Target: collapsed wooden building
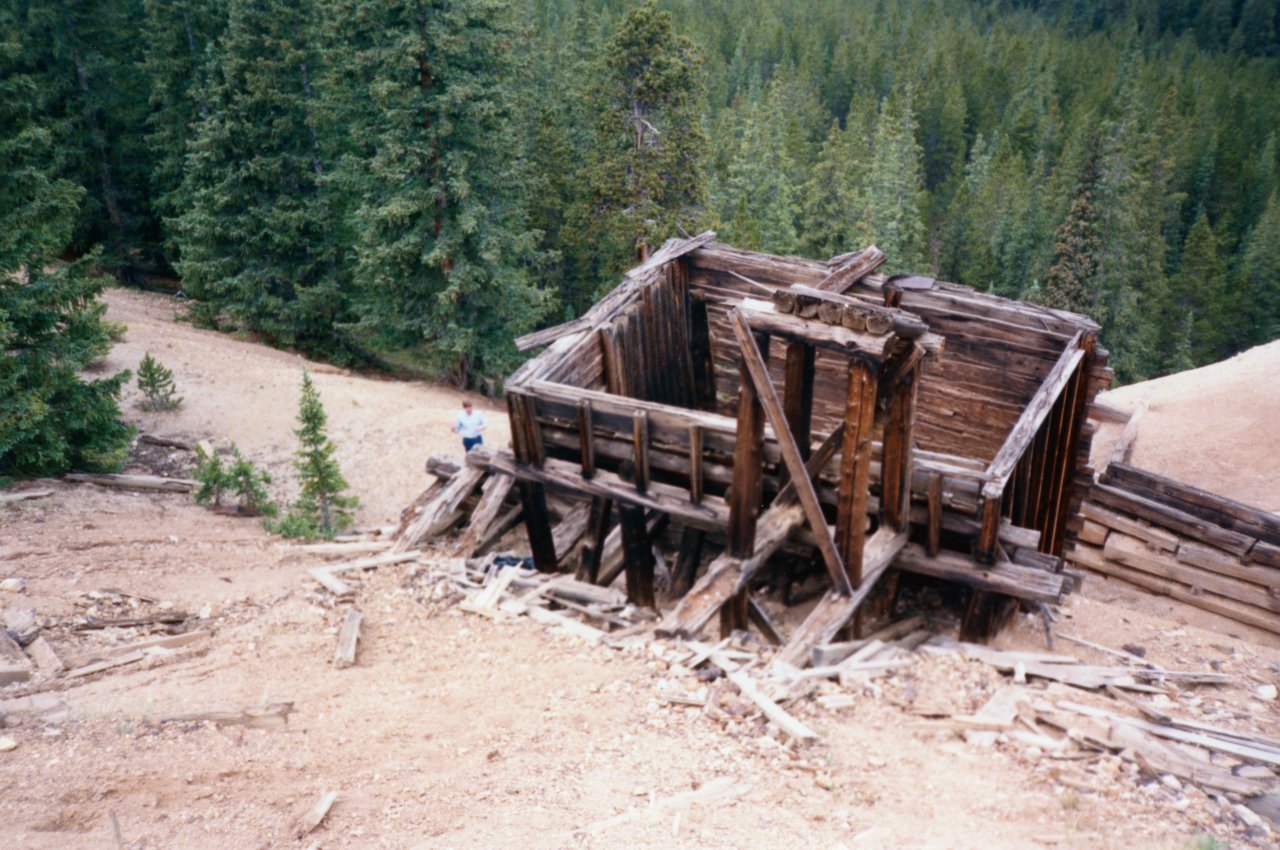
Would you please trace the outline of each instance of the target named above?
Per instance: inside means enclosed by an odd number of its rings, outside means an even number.
[[[1014,601],[1054,603],[1073,586],[1061,560],[1081,497],[1090,480],[1088,406],[1112,377],[1092,320],[922,277],[886,277],[875,272],[885,257],[873,247],[820,262],[733,249],[706,234],[666,243],[580,319],[519,339],[522,351],[547,346],[505,383],[512,447],[473,450],[459,472],[407,524],[396,545],[406,548],[469,517],[458,548],[469,556],[522,520],[533,562],[540,572],[574,571],[579,581],[606,584],[623,577],[630,602],[657,610],[655,551],[673,558],[660,632],[695,635],[718,616],[721,631],[754,626],[780,647],[779,657],[797,665],[843,629],[858,630],[868,596],[892,598],[901,572],[941,579],[967,589],[962,632],[968,637],[985,637]],[[813,563],[821,566],[830,588],[790,635],[773,622],[755,599],[760,586]]]

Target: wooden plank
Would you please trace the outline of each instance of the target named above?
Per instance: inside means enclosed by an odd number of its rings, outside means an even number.
[[[878,570],[866,570],[862,582],[850,596],[844,596],[830,590],[820,601],[775,656],[779,660],[796,667],[802,667],[811,658],[813,647],[831,642],[834,637],[852,618],[861,604],[871,592],[880,577],[888,570],[883,564]]]
[[[690,470],[689,479],[690,483],[689,487],[690,499],[692,503],[697,504],[701,502],[704,494],[703,436],[702,429],[696,425],[690,425],[689,430],[689,462]]]
[[[987,475],[991,479],[984,487],[984,496],[997,499],[1002,493],[1012,471],[1072,377],[1086,354],[1079,346],[1084,335],[1077,333],[1068,344],[1032,399],[1028,404],[987,469]]]
[[[1266,588],[1275,588],[1280,585],[1280,573],[1276,568],[1256,563],[1245,563],[1225,552],[1191,540],[1182,540],[1174,554],[1183,563],[1225,576],[1241,579]]]
[[[346,598],[354,595],[354,589],[348,584],[335,576],[326,568],[312,568],[307,573],[320,584],[340,598]]]
[[[863,552],[866,536],[867,512],[870,484],[871,444],[876,402],[877,382],[870,363],[855,357],[850,363],[846,401],[838,489],[836,545],[848,573],[850,586],[857,588],[863,579]]]
[[[943,485],[944,478],[939,472],[930,473],[927,495],[927,537],[926,552],[929,557],[934,557],[940,552],[943,509],[942,501]]]
[[[815,535],[819,551],[830,573],[834,587],[841,593],[847,595],[853,591],[849,576],[838,552],[798,447],[790,430],[782,404],[771,381],[760,350],[742,313],[735,311],[731,313],[735,333],[743,356],[743,363],[766,417],[773,428],[786,465],[790,472],[790,482],[794,487],[811,529]]]
[[[741,377],[732,484],[730,494],[729,540],[728,547],[730,554],[739,558],[749,557],[753,551],[757,521],[761,507],[762,486],[763,442],[765,418],[759,389],[748,373],[744,372]]]
[[[333,660],[334,667],[340,669],[352,666],[356,663],[356,655],[362,619],[362,613],[356,608],[352,606],[348,611],[339,632]]]
[[[837,293],[843,293],[854,286],[884,263],[886,256],[876,246],[871,245],[848,258],[817,285],[817,289]]]
[[[678,598],[684,596],[693,586],[701,559],[706,536],[703,530],[692,527],[687,527],[683,529],[677,557],[672,573],[672,595]]]
[[[814,369],[816,350],[812,345],[800,342],[793,342],[787,345],[784,390],[784,408],[786,420],[802,457],[807,460],[811,453],[813,404],[814,398]]]
[[[1253,606],[1224,598],[1209,592],[1195,593],[1188,587],[1177,582],[1153,575],[1148,572],[1123,565],[1108,559],[1096,548],[1077,544],[1068,550],[1068,559],[1093,571],[1116,578],[1151,592],[1194,606],[1237,622],[1280,635],[1280,618]]]
[[[1116,462],[1108,467],[1102,479],[1103,483],[1119,488],[1199,517],[1233,531],[1260,539],[1273,545],[1280,545],[1280,515],[1270,513],[1163,476]]]
[[[981,591],[991,592],[1028,600],[1055,603],[1060,601],[1067,588],[1067,580],[1060,574],[1053,574],[1007,561],[988,565],[979,563],[960,554],[944,550],[930,559],[923,546],[908,544],[898,555],[893,565],[901,569],[967,585]]]
[[[179,479],[148,475],[68,473],[64,476],[65,480],[80,483],[88,483],[106,487],[121,489],[152,490],[180,493],[191,493],[198,489],[199,482],[189,479]]]
[[[647,490],[650,481],[649,432],[648,416],[644,410],[637,410],[633,415],[633,457],[635,480],[635,486],[641,492]]]
[[[580,399],[578,405],[578,424],[582,473],[583,477],[589,479],[595,474],[595,465],[593,415],[590,399]]]
[[[1112,561],[1182,583],[1195,590],[1205,590],[1280,615],[1280,600],[1272,595],[1271,588],[1205,570],[1180,561],[1172,554],[1155,552],[1139,540],[1120,533],[1113,533],[1108,536],[1103,552]]]
[[[414,548],[423,540],[446,531],[461,519],[459,509],[464,501],[478,488],[485,477],[484,470],[467,465],[449,482],[434,501],[424,506],[420,514],[405,529],[391,546],[391,553],[402,553]]]
[[[1239,556],[1245,555],[1253,544],[1253,539],[1240,533],[1217,525],[1210,521],[1108,485],[1096,484],[1090,491],[1089,498],[1121,512],[1136,516],[1177,534],[1194,539]]]
[[[818,737],[815,732],[793,717],[761,692],[755,682],[723,653],[707,645],[692,641],[688,644],[692,650],[705,654],[708,659],[725,673],[727,678],[736,686],[743,695],[760,707],[765,716],[789,736],[799,741],[813,740]]]
[[[37,490],[16,491],[8,492],[0,492],[0,505],[11,504],[23,501],[44,498],[53,495],[55,491],[50,489],[39,489]]]
[[[639,607],[657,609],[654,587],[654,570],[655,564],[643,509],[620,502],[618,509],[621,530],[622,546],[625,562],[627,597],[629,602]]]
[[[777,628],[761,605],[753,597],[747,596],[748,616],[750,623],[755,626],[770,645],[779,646],[783,644],[783,638]]]
[[[593,497],[587,534],[588,540],[584,548],[577,576],[578,580],[593,584],[597,583],[609,524],[609,518],[612,511],[612,500],[607,498]]]
[[[573,320],[519,337],[515,341],[516,349],[521,352],[552,343],[557,340],[595,328],[612,318],[633,299],[644,285],[654,283],[653,273],[668,263],[699,249],[713,241],[715,237],[714,232],[706,231],[694,237],[680,240],[670,240],[643,263],[627,272],[620,284],[582,316]]]
[[[317,803],[304,815],[295,822],[292,831],[295,839],[300,839],[315,830],[324,820],[338,797],[338,792],[332,791],[323,794]]]
[[[162,636],[110,647],[102,647],[82,652],[65,661],[68,668],[78,668],[123,655],[128,655],[155,648],[173,649],[191,644],[212,636],[212,632],[208,630],[198,630],[174,635]]]
[[[1088,520],[1097,525],[1139,538],[1149,545],[1161,550],[1173,552],[1182,540],[1176,535],[1161,528],[1144,524],[1132,518],[1118,513],[1091,501],[1086,501],[1081,507],[1081,514]],[[1102,544],[1103,540],[1085,540],[1085,542]]]
[[[500,473],[496,473],[489,476],[482,487],[482,495],[458,546],[457,552],[464,557],[472,557],[478,551],[480,543],[493,525],[500,512],[516,481],[512,476]]]
[[[468,456],[468,463],[483,464],[489,468],[581,497],[604,497],[669,514],[679,522],[712,531],[724,531],[728,522],[728,511],[725,500],[709,495],[696,505],[689,501],[687,492],[680,488],[654,481],[645,493],[638,493],[633,485],[615,474],[601,470],[592,480],[581,479],[578,464],[549,459],[540,469],[520,464],[507,452],[497,452],[477,446]]]

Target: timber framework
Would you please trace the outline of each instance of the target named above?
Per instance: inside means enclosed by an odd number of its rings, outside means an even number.
[[[803,666],[814,647],[864,625],[868,598],[892,599],[902,572],[960,585],[966,600],[962,634],[985,638],[1016,599],[1032,606],[1059,601],[1075,581],[1061,560],[1080,501],[1091,480],[1089,406],[1112,375],[1089,318],[975,292],[972,288],[921,277],[886,277],[876,273],[885,256],[873,247],[820,262],[740,250],[716,242],[710,233],[665,243],[581,318],[517,340],[522,350],[546,347],[507,380],[511,448],[478,449],[407,518],[396,545],[403,548],[462,524],[459,554],[475,555],[522,521],[535,567],[542,572],[575,572],[578,581],[608,585],[623,576],[629,602],[658,612],[660,633],[692,637],[718,618],[721,632],[754,627],[780,646],[778,658]],[[771,620],[756,598],[762,585],[816,567],[830,588],[789,635]],[[669,576],[660,607],[654,572]]]

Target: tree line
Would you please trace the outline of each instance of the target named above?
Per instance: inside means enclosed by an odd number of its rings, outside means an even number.
[[[243,331],[337,361],[410,365],[467,386],[501,377],[518,362],[513,337],[582,312],[635,259],[637,246],[710,226],[738,246],[824,258],[873,241],[888,253],[890,266],[1092,314],[1124,382],[1199,365],[1280,336],[1280,189],[1275,116],[1280,114],[1280,12],[1270,0],[909,0],[664,0],[252,0],[7,0],[0,15],[0,343],[9,354],[0,383],[28,387],[27,402],[0,401],[3,427],[33,430],[57,391],[110,397],[111,381],[75,385],[68,377],[107,345],[93,306],[101,271],[128,282],[176,275],[198,323]],[[63,347],[62,376],[10,368],[43,346]]]

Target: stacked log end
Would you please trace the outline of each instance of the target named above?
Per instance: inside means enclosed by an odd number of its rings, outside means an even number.
[[[1065,555],[1074,565],[1127,582],[1152,593],[1166,596],[1249,626],[1280,635],[1280,528],[1280,517],[1169,479],[1119,463],[1112,463],[1080,509],[1075,539]]]

